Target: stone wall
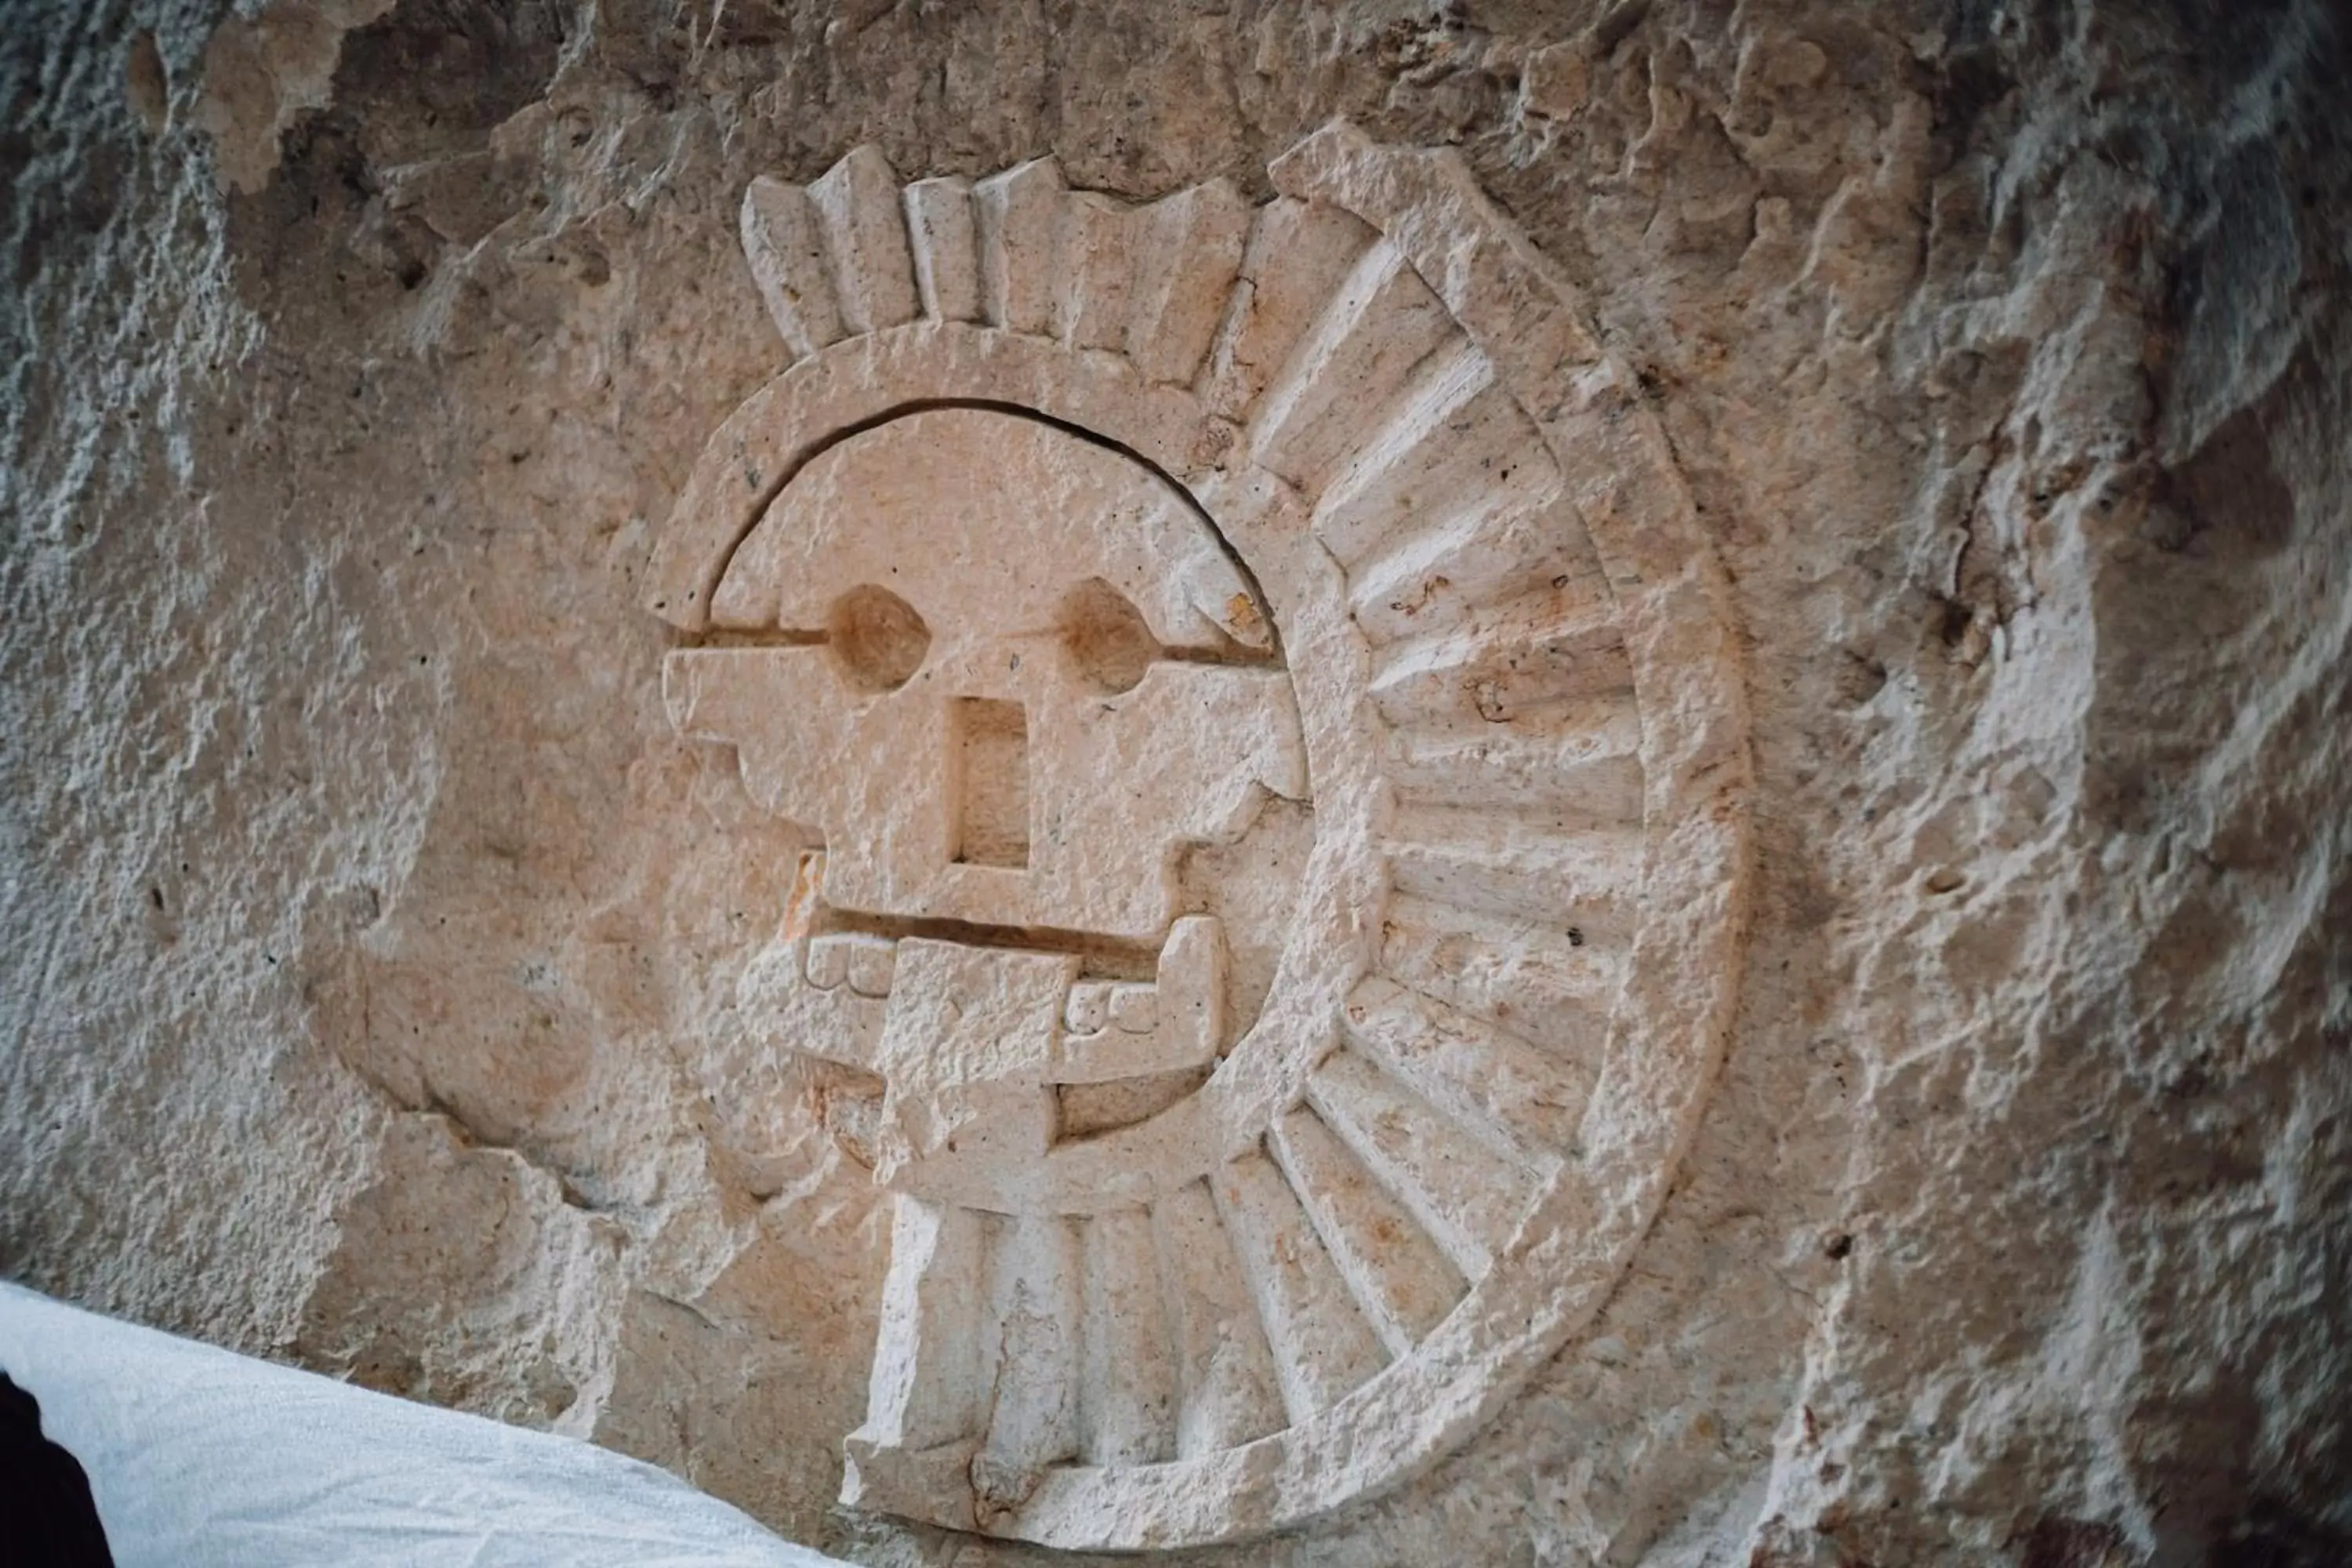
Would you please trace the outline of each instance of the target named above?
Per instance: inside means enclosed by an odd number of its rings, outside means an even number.
[[[1632,989],[1698,1006],[1720,986],[1725,1029],[1621,1028],[1576,1091],[1660,1060],[1682,1074],[1660,1153],[1558,1235],[1633,1226],[1586,1313],[1516,1212],[1476,1255],[1524,1264],[1532,1360],[1457,1415],[1370,1410],[1332,1485],[1287,1511],[1209,1502],[1201,1562],[2329,1563],[2352,1556],[2352,156],[2339,104],[2352,43],[2327,3],[2196,4],[1077,5],[310,0],[247,6],[15,3],[0,49],[5,208],[0,655],[0,1272],[79,1301],[423,1399],[585,1436],[666,1465],[800,1539],[875,1563],[1083,1561],[838,1500],[907,1230],[887,1175],[938,1151],[879,1114],[865,1068],[742,1047],[743,1019],[813,837],[678,687],[726,639],[654,604],[732,450],[712,441],[792,362],[884,325],[864,296],[811,336],[785,247],[746,245],[745,193],[962,178],[1041,165],[1134,277],[1171,231],[1121,228],[1205,188],[1231,205],[1232,279],[1312,263],[1307,238],[1250,247],[1288,202],[1343,207],[1534,421],[1586,534],[1620,611],[1643,573],[1611,566],[1610,519],[1696,584],[1723,637],[1692,767],[1739,840],[1719,867],[1628,906]],[[1199,497],[1272,603],[1313,751],[1312,660],[1274,561],[1287,532],[1214,488],[1252,462],[1319,494],[1249,399],[1221,405],[1215,334],[1183,393],[1233,415],[1240,456],[1171,443],[1153,468]],[[1058,250],[1013,270],[1053,286],[1029,339],[1153,359],[1141,306],[1089,337],[1095,275]],[[1042,409],[1091,375],[989,354],[932,367],[971,397]],[[1013,331],[982,234],[968,308],[926,281],[909,314]],[[1252,857],[1272,865],[1303,810],[1268,749]],[[1559,399],[1508,386],[1510,365],[1554,341],[1580,348]],[[1673,713],[1689,642],[1668,647],[1637,722]],[[1630,746],[1658,864],[1659,746]],[[1028,1537],[1029,1476],[973,1522]],[[1190,635],[1211,655],[1247,647],[1247,617]],[[1105,397],[1147,458],[1167,430]],[[1290,930],[1236,893],[1226,924]],[[1510,924],[1522,957],[1572,928]],[[1496,257],[1514,309],[1481,317]],[[792,752],[783,784],[837,764]]]

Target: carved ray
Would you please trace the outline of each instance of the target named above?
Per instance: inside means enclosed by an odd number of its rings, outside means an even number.
[[[1202,365],[1238,276],[1251,221],[1249,204],[1222,177],[1170,195],[1147,209],[1140,227],[1126,348],[1139,374],[1148,382],[1190,384]]]
[[[1478,728],[1396,731],[1390,740],[1385,772],[1402,802],[1553,814],[1563,823],[1638,825],[1642,817],[1643,772],[1640,762],[1640,718],[1629,689],[1565,702],[1543,727],[1483,722]]]
[[[1541,1162],[1570,1148],[1592,1083],[1593,1069],[1564,1059],[1488,1021],[1377,976],[1361,983],[1345,1005],[1344,1028],[1349,1042],[1496,1153],[1522,1164]]]
[[[1631,925],[1643,865],[1643,839],[1634,828],[1561,833],[1483,812],[1413,807],[1398,811],[1385,842],[1396,889],[1465,910],[1578,930],[1603,944],[1622,943]]]
[[[1142,213],[1097,192],[1076,192],[1067,196],[1055,280],[1055,333],[1073,348],[1123,350],[1128,331],[1131,286]]]
[[[1320,1118],[1397,1199],[1411,1210],[1468,1280],[1476,1281],[1507,1244],[1534,1194],[1529,1176],[1448,1120],[1361,1054],[1343,1049],[1328,1059],[1309,1079],[1308,1100]]]
[[[881,1303],[879,1333],[870,1374],[867,1416],[858,1436],[891,1447],[921,1449],[980,1436],[988,1406],[981,1349],[985,1313],[971,1282],[985,1277],[988,1257],[983,1217],[969,1210],[936,1205],[901,1194],[894,1197],[890,1262]]]
[[[1318,500],[1313,524],[1319,540],[1349,568],[1407,533],[1529,510],[1559,492],[1560,477],[1531,421],[1494,379],[1490,364],[1466,340],[1456,338],[1423,363],[1396,401],[1340,466]]]
[[[1404,1356],[1444,1318],[1466,1290],[1465,1280],[1415,1218],[1383,1190],[1349,1150],[1307,1108],[1294,1109],[1277,1121],[1270,1143],[1278,1163],[1307,1210],[1339,1272],[1392,1356]]]
[[[1576,605],[1607,605],[1612,595],[1572,500],[1561,493],[1535,504],[1510,510],[1484,510],[1430,520],[1393,535],[1349,571],[1350,608],[1367,638],[1378,646],[1454,627],[1491,606],[1549,593],[1563,614]]]
[[[904,200],[916,282],[924,314],[937,321],[980,321],[982,318],[976,216],[970,182],[954,176],[919,181],[906,188]]]
[[[1150,1215],[1139,1208],[1101,1215],[1086,1223],[1084,1239],[1086,1268],[1080,1417],[1083,1458],[1097,1465],[1156,1463],[1175,1457],[1178,1367],[1170,1335]]]
[[[740,215],[740,238],[756,285],[775,326],[794,359],[806,358],[844,337],[844,324],[835,293],[824,222],[808,190],[761,175],[749,183]]]
[[[1024,1494],[1038,1471],[1076,1456],[1079,1446],[1077,1398],[1071,1373],[1080,1365],[1079,1326],[1083,1303],[1075,1222],[1056,1216],[988,1216],[983,1222],[991,1229],[988,1293],[992,1321],[983,1342],[984,1363],[995,1368],[987,1435],[973,1462],[975,1486],[984,1504]]]
[[[1370,690],[1376,707],[1391,723],[1406,727],[1475,729],[1536,716],[1547,707],[1601,692],[1630,689],[1631,679],[1614,605],[1578,601],[1564,605],[1548,593],[1486,610],[1466,625],[1377,648]]]
[[[919,301],[898,182],[882,153],[869,144],[852,150],[808,188],[824,226],[835,296],[844,326],[849,333],[866,333],[910,321],[918,314]]]
[[[1271,1345],[1286,1407],[1294,1423],[1309,1419],[1368,1380],[1386,1363],[1387,1355],[1279,1170],[1261,1152],[1252,1152],[1224,1164],[1213,1180],[1216,1200],[1240,1256]]]
[[[1370,436],[1366,422],[1395,399],[1424,359],[1460,341],[1460,333],[1441,303],[1394,247],[1382,240],[1365,252],[1263,400],[1253,424],[1253,454],[1260,464],[1308,491],[1318,490],[1338,463]]]
[[[1279,1430],[1287,1423],[1279,1378],[1255,1302],[1206,1180],[1181,1187],[1153,1207],[1153,1224],[1178,1367],[1177,1458],[1188,1458],[1235,1447]]]
[[[1349,214],[1322,204],[1281,198],[1256,210],[1237,279],[1232,290],[1201,384],[1204,401],[1212,412],[1236,424],[1244,423],[1271,381],[1288,362],[1297,344],[1374,240],[1373,231]]]
[[[1569,1061],[1597,1059],[1622,975],[1622,955],[1591,933],[1548,921],[1497,917],[1399,893],[1391,897],[1384,917],[1378,971],[1410,989],[1493,1023]]]
[[[1066,191],[1057,163],[1048,157],[1029,162],[982,182],[974,189],[984,318],[990,324],[1024,333],[1045,335],[1053,331]]]

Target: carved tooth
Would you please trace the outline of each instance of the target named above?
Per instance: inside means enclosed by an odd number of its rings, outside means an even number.
[[[1072,987],[1066,1005],[1065,1019],[1066,1027],[1071,1034],[1088,1035],[1098,1033],[1105,1027],[1109,1016],[1110,984],[1101,982],[1081,982]]]
[[[1066,1031],[1052,1071],[1055,1083],[1099,1084],[1213,1063],[1223,1040],[1226,957],[1222,923],[1216,917],[1193,915],[1176,920],[1161,950],[1156,984],[1093,982],[1074,989],[1065,1013]]]
[[[852,991],[868,997],[882,997],[889,994],[896,960],[896,942],[883,937],[860,935],[844,939],[846,953],[846,980]]]
[[[796,868],[794,880],[787,897],[781,934],[787,941],[803,939],[809,935],[822,901],[825,859],[823,851],[809,851],[802,855]]]
[[[805,972],[809,984],[820,989],[834,989],[842,984],[847,976],[849,953],[847,944],[850,939],[835,935],[812,938],[806,947]]]
[[[1165,1023],[1171,1065],[1212,1062],[1223,1043],[1228,957],[1222,922],[1216,917],[1193,915],[1176,920],[1160,957],[1156,985],[1157,1024]]]
[[[1120,1031],[1135,1034],[1149,1033],[1157,1026],[1159,1010],[1157,987],[1147,984],[1129,983],[1114,985],[1110,991],[1108,1008],[1111,1020]]]
[[[773,1038],[789,1040],[796,1052],[870,1071],[887,1008],[886,1000],[858,994],[842,984],[846,974],[840,957],[817,953],[811,942],[771,944],[747,965],[736,985],[739,1008]]]

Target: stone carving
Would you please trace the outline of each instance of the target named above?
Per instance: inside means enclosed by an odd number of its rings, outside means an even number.
[[[1720,1055],[1744,924],[1746,731],[1716,571],[1654,421],[1590,335],[1573,298],[1445,154],[1386,151],[1339,124],[1276,163],[1277,200],[1255,208],[1216,182],[1139,207],[1066,188],[1053,163],[906,186],[866,148],[805,188],[755,180],[742,208],[743,247],[792,362],[712,438],[656,552],[647,602],[686,635],[664,675],[679,731],[735,748],[745,788],[810,843],[779,931],[745,975],[735,1037],[713,1045],[709,1091],[724,1135],[755,1156],[775,1131],[791,1057],[828,1063],[827,1124],[896,1195],[891,1256],[866,1424],[849,1437],[845,1501],[951,1526],[1087,1549],[1199,1544],[1290,1524],[1406,1477],[1467,1435],[1606,1298],[1656,1211]]]

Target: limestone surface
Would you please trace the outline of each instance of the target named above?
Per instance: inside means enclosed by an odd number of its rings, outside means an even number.
[[[1226,5],[589,0],[12,0],[0,37],[0,1273],[79,1301],[422,1399],[587,1436],[666,1466],[798,1539],[868,1563],[1049,1563],[1165,1549],[1223,1563],[2326,1564],[2352,1553],[2352,157],[2337,102],[2352,32],[2327,0]]]

